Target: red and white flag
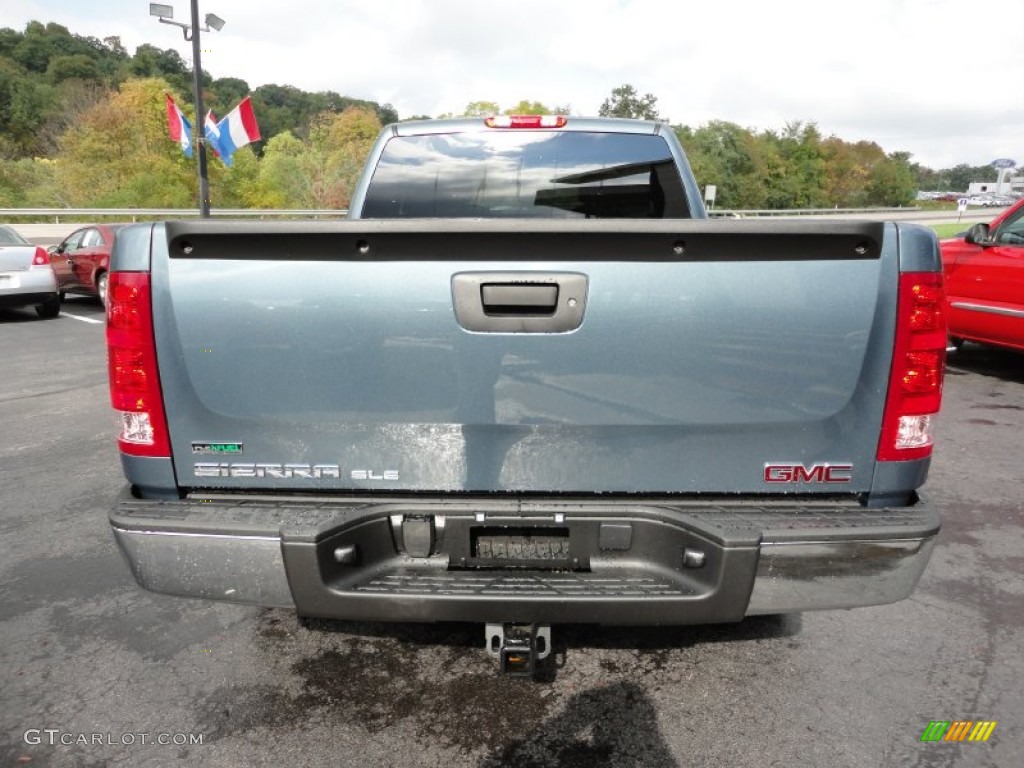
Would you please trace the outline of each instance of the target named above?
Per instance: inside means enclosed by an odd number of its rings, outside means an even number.
[[[192,146],[191,127],[190,123],[169,93],[166,93],[166,105],[169,131],[171,139],[179,144],[187,157],[192,157]]]
[[[232,163],[232,155],[239,148],[260,139],[259,128],[251,104],[251,97],[247,96],[227,115],[216,124],[219,131],[217,148],[223,162],[229,167]]]

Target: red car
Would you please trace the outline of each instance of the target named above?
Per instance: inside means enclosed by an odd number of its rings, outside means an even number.
[[[106,306],[107,270],[116,232],[122,225],[91,225],[74,231],[50,252],[50,260],[57,278],[62,300],[65,293],[80,293],[96,296]]]
[[[941,242],[948,310],[949,337],[954,345],[966,340],[1024,351],[1024,198],[987,224],[974,224],[963,238],[946,239]]]

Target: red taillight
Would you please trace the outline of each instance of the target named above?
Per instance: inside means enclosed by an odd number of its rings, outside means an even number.
[[[32,266],[49,266],[50,264],[47,251],[44,248],[37,246],[32,261]]]
[[[494,115],[485,118],[485,126],[493,128],[563,128],[567,123],[567,117],[560,115]]]
[[[892,366],[877,456],[878,461],[901,461],[924,458],[931,454],[934,419],[940,408],[946,344],[946,330],[942,274],[929,272],[900,274],[896,329]]]
[[[107,327],[108,367],[112,407],[119,412],[120,422],[118,441],[120,450],[127,454],[152,457],[170,457],[170,449],[158,372],[152,322],[149,273],[129,272],[111,272],[108,284]]]

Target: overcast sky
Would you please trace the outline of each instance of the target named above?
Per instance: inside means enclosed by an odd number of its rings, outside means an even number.
[[[507,107],[523,99],[570,106],[574,114],[595,114],[612,89],[626,82],[655,95],[663,118],[695,127],[719,119],[757,130],[780,129],[789,121],[814,121],[824,135],[878,142],[887,152],[908,151],[916,162],[937,169],[963,163],[980,166],[1000,157],[1024,163],[1024,0],[706,0],[700,3],[665,0],[420,0],[200,0],[200,13],[213,12],[227,21],[224,30],[203,35],[202,67],[214,77],[239,77],[254,87],[272,82],[393,104],[401,116],[458,112],[470,101],[488,100]],[[118,35],[131,54],[141,43],[176,49],[191,66],[191,48],[177,28],[158,24],[143,0],[1,0],[0,24],[23,31],[27,20],[60,23],[76,34],[99,37]],[[189,21],[189,2],[167,0],[179,21]]]

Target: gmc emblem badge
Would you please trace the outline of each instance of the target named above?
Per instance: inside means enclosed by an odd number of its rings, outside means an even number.
[[[848,463],[817,463],[806,467],[801,463],[765,463],[763,477],[765,483],[850,483],[852,478],[853,465]]]

